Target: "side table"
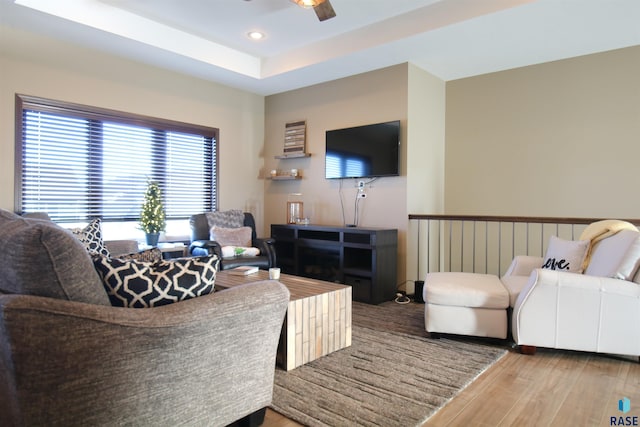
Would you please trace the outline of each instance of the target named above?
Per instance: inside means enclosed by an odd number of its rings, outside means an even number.
[[[290,300],[278,347],[277,362],[283,369],[288,371],[335,351],[351,346],[352,342],[352,287],[308,278],[295,276],[282,273],[279,280],[290,290]],[[269,280],[268,272],[263,270],[244,276],[233,275],[227,270],[217,272],[215,283],[216,290],[229,288],[261,280]]]

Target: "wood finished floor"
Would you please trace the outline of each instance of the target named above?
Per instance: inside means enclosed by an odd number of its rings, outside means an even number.
[[[617,409],[619,399],[626,397],[631,400],[631,411],[624,415],[640,416],[640,365],[637,358],[627,358],[578,352],[539,349],[535,356],[527,356],[511,351],[483,374],[427,421],[423,426],[610,426],[610,417],[622,415]],[[301,425],[269,409],[262,427],[293,427]]]

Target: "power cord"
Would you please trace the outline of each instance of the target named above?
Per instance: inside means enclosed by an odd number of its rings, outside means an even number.
[[[347,225],[346,224],[345,211],[343,198],[342,193],[343,185],[343,181],[341,178],[339,181],[339,190],[338,190],[341,208],[343,224]]]
[[[353,224],[357,227],[358,226],[359,218],[359,203],[361,199],[357,193],[356,195],[354,205],[354,220]]]
[[[396,292],[396,297],[394,301],[399,304],[407,304],[411,302],[411,299],[405,294],[398,292],[397,294]]]

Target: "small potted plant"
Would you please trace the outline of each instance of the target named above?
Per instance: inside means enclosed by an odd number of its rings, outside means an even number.
[[[141,214],[139,222],[141,230],[146,233],[146,241],[149,246],[157,246],[160,232],[165,230],[166,226],[166,220],[160,187],[156,182],[149,180],[147,184],[147,188],[144,197],[144,201],[141,210]]]

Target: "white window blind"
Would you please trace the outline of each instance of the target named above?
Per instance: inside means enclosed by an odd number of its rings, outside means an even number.
[[[46,211],[57,222],[76,222],[98,217],[108,221],[138,220],[148,179],[158,182],[163,192],[167,219],[181,219],[197,213],[216,209],[217,193],[217,129],[152,118],[73,104],[18,95],[16,99],[17,122],[16,127],[16,210],[20,212]]]

